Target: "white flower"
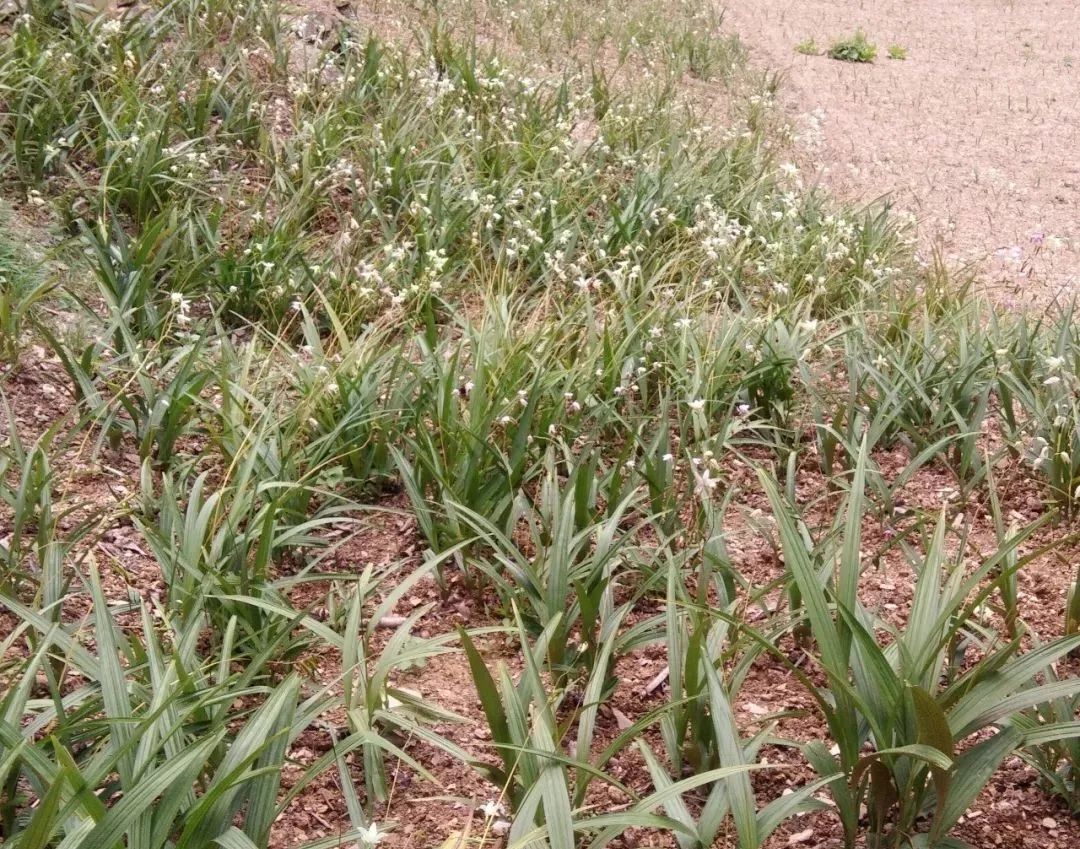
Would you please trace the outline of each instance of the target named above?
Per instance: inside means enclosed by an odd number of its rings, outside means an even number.
[[[502,805],[492,799],[480,806],[479,810],[483,813],[486,818],[490,819],[500,815],[503,811]]]
[[[739,416],[745,416],[749,414],[751,408],[749,404],[745,403],[741,403],[736,406],[736,411]]]
[[[705,401],[700,399],[689,400],[688,405],[692,411],[700,411],[704,409]]]
[[[385,834],[379,831],[376,823],[372,822],[368,827],[360,831],[359,839],[362,844],[366,846],[374,846],[384,839]]]
[[[170,295],[170,301],[179,310],[179,319],[183,322],[187,317],[187,313],[190,307],[190,301],[184,297],[182,293],[173,291]]]
[[[710,471],[707,467],[702,474],[695,473],[696,482],[695,487],[695,492],[699,494],[708,495],[715,488],[720,479],[712,478]]]
[[[671,463],[674,459],[674,454],[670,453],[665,453],[662,457],[662,461],[666,463]]]
[[[1048,370],[1054,371],[1062,367],[1064,363],[1064,357],[1053,356],[1045,358],[1045,363]]]

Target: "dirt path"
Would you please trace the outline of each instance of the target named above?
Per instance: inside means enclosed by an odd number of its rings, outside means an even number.
[[[846,198],[871,199],[887,194],[918,218],[923,253],[939,242],[954,260],[979,262],[984,282],[1003,303],[1044,305],[1055,299],[1067,301],[1080,282],[1080,3],[1062,0],[727,0],[727,24],[741,34],[758,64],[783,71],[806,159],[821,164],[823,182]],[[858,65],[795,52],[798,44],[812,37],[821,49],[861,27],[879,48],[875,64]],[[886,53],[893,43],[908,49],[906,61],[891,60]]]

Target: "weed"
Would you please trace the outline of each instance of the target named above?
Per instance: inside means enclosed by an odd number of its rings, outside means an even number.
[[[841,61],[860,63],[872,63],[877,56],[877,46],[867,40],[866,34],[861,30],[857,30],[852,36],[834,41],[829,48],[827,54],[830,58]]]

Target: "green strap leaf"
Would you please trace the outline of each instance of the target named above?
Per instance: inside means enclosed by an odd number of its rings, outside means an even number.
[[[944,803],[939,805],[930,834],[931,844],[937,847],[938,841],[944,838],[971,804],[1001,763],[1020,743],[1022,735],[1018,729],[1008,728],[962,753],[956,760],[950,774],[951,784],[948,796]]]
[[[927,691],[917,685],[911,685],[910,691],[914,707],[919,743],[936,748],[951,759],[954,755],[954,745],[947,718],[941,707]],[[950,771],[931,764],[931,772],[937,793],[939,810],[945,807],[949,794],[951,776]]]
[[[94,827],[80,844],[80,849],[112,849],[120,842],[125,831],[140,817],[152,808],[153,802],[173,784],[191,785],[212,751],[219,741],[216,736],[196,745],[168,765],[145,776],[116,803]]]

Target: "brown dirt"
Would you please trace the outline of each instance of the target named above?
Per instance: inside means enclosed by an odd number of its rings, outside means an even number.
[[[983,283],[999,302],[1042,305],[1071,298],[1080,268],[1080,228],[1074,212],[1080,199],[1080,169],[1073,154],[1080,143],[1080,6],[1068,0],[871,0],[725,0],[726,23],[742,35],[756,63],[784,72],[783,90],[792,105],[804,160],[826,185],[848,199],[872,200],[886,194],[919,219],[921,247],[926,255],[937,243],[956,261],[977,263]],[[796,53],[796,45],[812,37],[822,50],[861,27],[879,49],[875,64],[855,64]],[[895,43],[909,50],[905,61],[889,60],[886,49]]]

